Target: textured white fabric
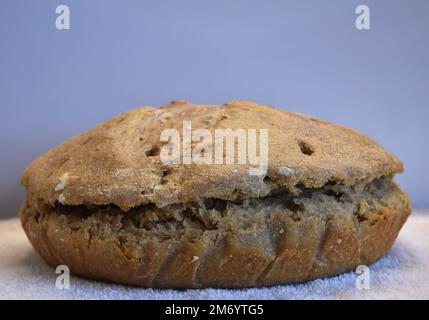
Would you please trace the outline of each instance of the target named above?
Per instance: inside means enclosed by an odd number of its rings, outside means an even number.
[[[413,214],[406,223],[391,251],[384,258],[369,267],[369,289],[357,290],[356,285],[356,279],[358,275],[352,272],[331,278],[312,281],[303,284],[236,290],[214,289],[186,290],[168,290],[142,289],[87,280],[72,276],[70,280],[70,289],[58,290],[55,285],[57,275],[52,268],[48,267],[34,251],[25,236],[17,219],[0,221],[0,299],[7,299],[429,299],[429,212],[420,211]]]

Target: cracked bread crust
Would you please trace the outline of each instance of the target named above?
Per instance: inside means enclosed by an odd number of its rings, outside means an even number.
[[[52,266],[67,264],[74,274],[96,279],[147,287],[191,288],[208,287],[246,287],[298,282],[338,274],[375,261],[389,249],[410,212],[410,200],[393,182],[393,175],[403,170],[402,163],[371,139],[353,130],[300,114],[281,111],[251,102],[239,101],[214,106],[197,105],[184,101],[175,101],[161,108],[143,107],[122,114],[53,148],[30,164],[23,173],[22,181],[27,193],[26,202],[21,210],[21,219],[24,230],[37,252]],[[167,128],[176,128],[180,133],[183,120],[192,120],[192,129],[205,128],[213,132],[216,128],[243,129],[268,129],[268,170],[265,176],[250,176],[247,165],[163,165],[160,160],[160,133]]]
[[[222,105],[197,105],[184,101],[175,101],[161,108],[143,107],[126,112],[90,130],[75,137],[52,149],[31,163],[23,173],[22,182],[26,189],[28,201],[46,203],[54,207],[59,203],[65,205],[114,205],[126,211],[141,205],[152,203],[159,207],[211,198],[230,200],[241,197],[264,197],[276,191],[296,193],[300,184],[306,188],[319,188],[330,182],[354,185],[403,171],[402,163],[371,139],[351,129],[293,112],[283,112],[270,107],[246,101],[229,102]],[[247,165],[163,165],[159,158],[160,134],[165,128],[176,128],[181,132],[183,120],[192,120],[192,129],[205,128],[212,131],[217,128],[242,129],[268,129],[268,171],[266,176],[250,176]]]
[[[160,208],[153,205],[145,205],[126,212],[115,206],[40,206],[36,209],[30,201],[21,210],[22,224],[35,249],[52,266],[67,264],[73,273],[91,278],[146,287],[171,288],[228,287],[248,287],[300,282],[333,275],[352,270],[360,264],[369,264],[378,259],[390,248],[411,210],[409,199],[396,185],[390,177],[383,177],[366,184],[352,187],[341,184],[329,184],[317,189],[303,189],[298,196],[284,193],[240,201],[229,201],[214,199]]]

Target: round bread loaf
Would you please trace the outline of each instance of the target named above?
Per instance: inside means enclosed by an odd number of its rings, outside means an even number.
[[[180,100],[159,108],[141,107],[122,114],[53,148],[31,163],[23,173],[22,182],[27,192],[27,199],[21,210],[22,225],[35,250],[52,266],[67,265],[74,274],[96,279],[147,287],[174,288],[229,287],[247,287],[300,282],[350,271],[362,264],[369,264],[380,258],[390,248],[411,211],[410,198],[393,182],[393,175],[404,170],[401,162],[371,139],[353,130],[300,114],[280,111],[270,107],[246,101],[237,101],[214,106],[196,105]],[[165,163],[161,158],[163,143],[159,137],[164,129],[175,129],[182,134],[183,121],[191,121],[192,129],[207,129],[214,135],[215,129],[230,129],[234,132],[239,129],[268,129],[268,169],[260,175],[249,174],[252,164],[201,164]]]

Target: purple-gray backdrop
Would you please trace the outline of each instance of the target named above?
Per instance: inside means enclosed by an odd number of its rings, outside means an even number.
[[[398,1],[378,0],[343,1],[263,0],[171,1],[68,1],[64,0],[24,1],[0,0],[0,217],[17,215],[18,207],[24,196],[18,179],[23,169],[33,158],[71,136],[127,109],[145,104],[158,105],[180,97],[199,103],[218,103],[235,99],[248,99],[310,114],[355,128],[373,137],[404,161],[407,170],[398,179],[411,196],[416,207],[429,206],[428,158],[429,44],[429,1],[422,0]],[[71,12],[71,30],[59,31],[55,28],[55,7],[61,4],[69,5]],[[358,4],[367,4],[371,11],[371,30],[360,31],[355,28],[355,9]]]

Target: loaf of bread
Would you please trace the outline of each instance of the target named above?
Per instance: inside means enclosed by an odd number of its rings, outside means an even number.
[[[163,288],[246,287],[293,283],[335,275],[352,270],[362,264],[370,264],[385,254],[390,248],[411,211],[409,197],[393,182],[393,176],[404,170],[401,162],[371,139],[351,129],[293,112],[285,112],[252,102],[238,101],[213,106],[197,105],[180,100],[159,108],[143,107],[126,112],[53,148],[30,164],[23,173],[22,181],[28,195],[20,213],[23,229],[36,250],[50,266],[67,265],[74,274],[95,279],[138,286]],[[266,170],[258,175],[250,174],[250,163],[164,163],[161,158],[163,143],[159,137],[164,129],[172,128],[182,133],[183,121],[191,121],[193,129],[206,129],[213,133],[215,129],[268,129],[268,161]]]

